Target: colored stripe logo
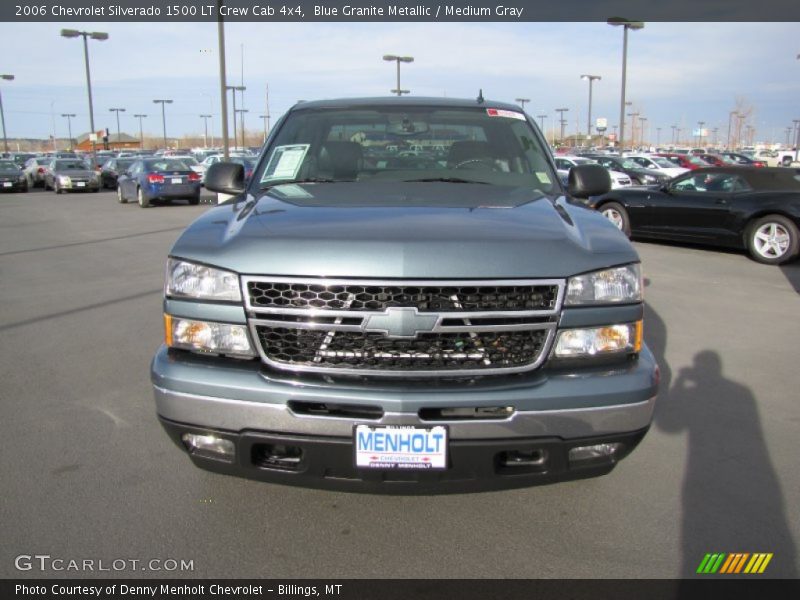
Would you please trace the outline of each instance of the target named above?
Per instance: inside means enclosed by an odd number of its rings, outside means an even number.
[[[704,557],[697,569],[696,573],[701,574],[763,574],[767,566],[773,557],[773,553],[707,553]]]

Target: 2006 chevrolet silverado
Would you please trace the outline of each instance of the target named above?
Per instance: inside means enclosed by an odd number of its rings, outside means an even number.
[[[306,102],[296,105],[276,124],[247,186],[241,165],[220,163],[206,173],[207,189],[234,196],[201,216],[178,239],[168,257],[164,305],[166,340],[152,361],[151,375],[159,420],[172,438],[200,468],[263,480],[352,491],[423,493],[516,487],[607,473],[641,441],[651,423],[658,381],[658,367],[642,339],[643,298],[639,258],[626,238],[601,215],[568,200],[602,193],[610,188],[608,174],[596,164],[575,167],[564,190],[541,132],[517,106],[475,99],[380,98]]]

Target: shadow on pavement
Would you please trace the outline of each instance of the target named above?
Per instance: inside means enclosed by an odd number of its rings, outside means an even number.
[[[782,272],[786,278],[793,287],[796,293],[800,294],[800,258],[788,264],[780,266]]]
[[[659,397],[656,407],[655,424],[658,429],[669,434],[686,433],[687,439],[686,466],[681,494],[682,504],[681,536],[682,542],[682,577],[696,577],[696,570],[706,553],[775,553],[764,576],[790,578],[797,578],[796,550],[788,523],[781,488],[767,449],[760,421],[757,400],[748,388],[725,377],[720,355],[711,349],[695,353],[692,366],[681,369],[675,378],[666,359],[667,331],[663,321],[648,305],[645,318],[648,343],[660,365],[662,376]],[[675,456],[676,464],[680,464],[681,456]]]

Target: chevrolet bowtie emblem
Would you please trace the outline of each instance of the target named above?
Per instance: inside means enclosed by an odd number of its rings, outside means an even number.
[[[365,332],[379,332],[394,338],[415,338],[419,332],[431,332],[439,319],[438,315],[432,314],[419,314],[415,307],[400,308],[390,307],[381,314],[375,314],[367,317],[362,327]]]

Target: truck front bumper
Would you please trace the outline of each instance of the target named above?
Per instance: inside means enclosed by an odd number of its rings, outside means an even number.
[[[183,434],[212,435],[232,442],[236,455],[230,461],[189,451],[195,465],[213,471],[267,481],[349,491],[409,493],[458,492],[526,486],[605,474],[643,439],[652,419],[658,383],[657,365],[646,347],[635,362],[575,372],[541,371],[532,377],[504,379],[502,383],[486,382],[419,385],[272,380],[257,362],[239,362],[196,356],[162,347],[153,359],[151,374],[159,420],[177,445],[186,450]],[[448,468],[443,471],[358,470],[354,464],[353,427],[360,423],[372,425],[448,426]],[[447,408],[506,407],[512,410],[505,418],[429,419],[432,410]],[[615,443],[614,453],[575,461],[571,449]],[[354,415],[319,416],[305,407],[323,406],[351,407]],[[359,406],[377,410],[359,415]]]

